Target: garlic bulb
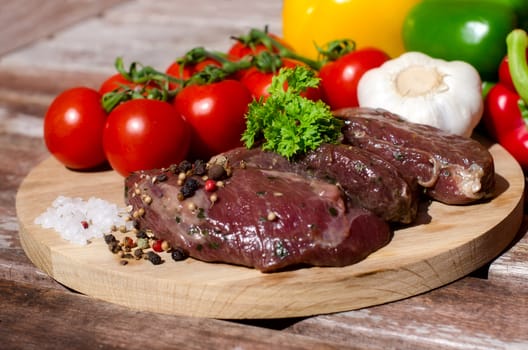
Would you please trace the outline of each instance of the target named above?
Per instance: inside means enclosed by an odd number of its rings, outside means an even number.
[[[481,93],[481,79],[475,68],[466,62],[458,61],[447,61],[436,59],[419,52],[408,52],[386,62],[382,66],[367,71],[362,77],[358,85],[358,99],[360,107],[382,108],[399,115],[407,121],[430,125],[444,130],[448,132],[469,137],[483,115],[483,101]]]

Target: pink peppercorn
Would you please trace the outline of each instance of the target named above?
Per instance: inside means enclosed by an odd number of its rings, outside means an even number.
[[[152,249],[157,252],[162,252],[163,250],[162,246],[163,242],[164,241],[160,239],[155,241],[152,244]]]
[[[212,192],[216,190],[217,188],[216,181],[211,179],[208,179],[205,183],[204,187],[207,192]]]

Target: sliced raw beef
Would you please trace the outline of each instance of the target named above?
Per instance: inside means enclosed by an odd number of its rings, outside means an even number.
[[[126,179],[126,199],[136,213],[141,212],[136,221],[137,228],[152,231],[158,238],[168,240],[173,246],[182,248],[191,256],[197,259],[210,262],[222,262],[252,267],[267,272],[304,265],[315,266],[344,266],[358,262],[390,241],[392,233],[387,223],[371,212],[360,208],[348,207],[340,189],[336,185],[290,172],[250,168],[230,168],[231,174],[215,192],[205,191],[202,176],[188,174],[184,181],[174,169],[156,170],[134,173]]]
[[[309,152],[301,158],[291,162],[276,153],[263,151],[259,148],[248,149],[241,147],[222,154],[217,157],[229,162],[232,167],[254,167],[262,169],[271,169],[279,171],[292,171],[305,177],[316,178],[339,186],[345,194],[349,203],[353,206],[367,209],[373,212],[385,220],[392,222],[409,223],[413,221],[416,215],[418,203],[418,193],[401,175],[393,165],[381,157],[357,147],[340,144],[323,144],[317,150]]]
[[[345,125],[343,129],[345,143],[361,147],[376,154],[390,162],[410,181],[415,181],[424,188],[426,193],[433,199],[449,204],[467,204],[488,196],[492,195],[495,179],[493,158],[487,149],[477,141],[466,137],[450,134],[430,126],[406,122],[398,116],[385,110],[365,108],[350,108],[333,112],[336,116],[345,120]]]

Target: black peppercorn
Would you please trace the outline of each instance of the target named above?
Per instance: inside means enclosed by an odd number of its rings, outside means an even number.
[[[188,198],[193,196],[196,190],[200,187],[200,183],[195,179],[191,178],[187,178],[184,183],[180,190],[183,199]]]
[[[152,251],[149,251],[147,254],[147,259],[154,265],[158,265],[162,263],[163,263],[163,261],[161,257],[156,253]]]
[[[161,174],[156,177],[156,181],[159,182],[163,182],[167,180],[168,178],[168,176],[164,173]]]
[[[148,238],[148,237],[145,231],[143,230],[139,230],[138,232],[137,230],[136,237],[137,238]]]
[[[121,251],[122,251],[122,247],[120,246],[118,241],[116,239],[115,241],[111,241],[108,245],[109,250],[113,253],[116,254]]]
[[[143,255],[143,249],[139,248],[134,251],[134,257],[137,259],[141,259]]]
[[[183,160],[178,166],[178,172],[182,173],[186,173],[188,171],[192,169],[192,165],[189,161],[185,160]]]
[[[105,234],[104,237],[105,243],[108,244],[112,243],[112,242],[116,241],[116,237],[112,234]]]
[[[200,159],[197,159],[194,163],[194,174],[201,176],[206,174],[207,170],[207,163]]]
[[[176,261],[180,261],[185,260],[188,256],[188,255],[182,248],[176,247],[178,248],[173,248],[171,255],[172,259]]]

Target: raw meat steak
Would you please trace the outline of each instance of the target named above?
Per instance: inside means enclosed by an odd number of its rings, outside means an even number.
[[[309,152],[301,158],[291,162],[276,153],[263,151],[259,148],[247,149],[243,147],[234,149],[218,156],[215,158],[223,158],[233,167],[256,167],[262,169],[271,169],[279,171],[292,171],[305,177],[319,179],[337,185],[343,190],[347,200],[352,206],[368,209],[387,221],[394,222],[409,223],[413,221],[417,211],[418,195],[416,189],[410,186],[393,165],[377,155],[357,147],[340,144],[323,144],[317,150]]]
[[[343,266],[358,262],[390,241],[392,234],[387,223],[368,210],[347,206],[340,189],[335,185],[291,172],[249,168],[233,168],[231,174],[214,193],[205,191],[202,176],[188,175],[183,183],[174,169],[154,170],[134,173],[126,179],[126,199],[135,212],[144,209],[144,214],[136,219],[138,229],[150,230],[159,238],[167,240],[174,246],[182,248],[191,256],[197,259],[210,262],[222,262],[253,267],[264,272],[270,272],[303,265],[322,266]],[[189,181],[197,184],[196,189],[191,195],[182,190]]]
[[[431,198],[447,204],[466,204],[492,195],[495,181],[494,165],[492,156],[482,144],[473,139],[451,134],[430,126],[406,122],[398,116],[387,111],[379,109],[361,108],[341,109],[333,113],[346,121],[343,130],[345,143],[361,147],[376,154],[390,162],[410,181],[416,181]]]

